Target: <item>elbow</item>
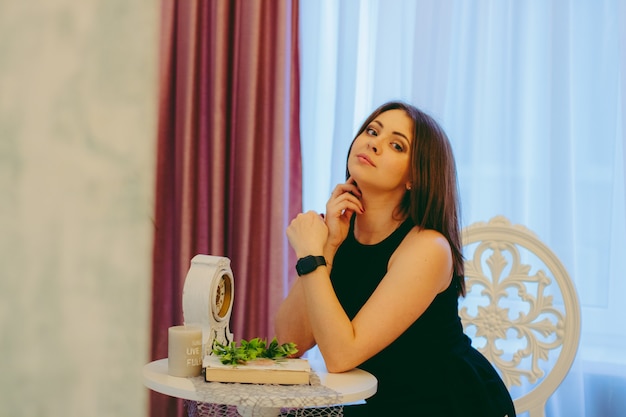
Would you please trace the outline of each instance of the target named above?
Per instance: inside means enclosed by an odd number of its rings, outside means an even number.
[[[355,368],[358,365],[348,358],[334,357],[331,355],[323,355],[326,368],[329,373],[341,373],[349,371]]]
[[[298,351],[290,357],[301,357],[304,353],[315,345],[315,341],[299,328],[283,323],[281,325],[280,321],[275,321],[275,334],[279,344],[288,343],[294,343]]]
[[[341,373],[349,371],[355,368],[353,367],[340,366],[326,364],[327,370],[330,373]]]
[[[332,364],[326,363],[326,370],[332,374],[339,374],[353,370],[356,366],[341,364]]]

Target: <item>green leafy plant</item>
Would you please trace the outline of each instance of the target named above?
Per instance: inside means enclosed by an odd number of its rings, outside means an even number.
[[[216,341],[213,347],[213,353],[218,356],[222,364],[240,365],[252,360],[259,358],[265,358],[275,360],[279,360],[299,352],[294,343],[289,343],[279,344],[275,336],[272,341],[268,344],[266,339],[255,338],[248,341],[242,339],[239,345],[234,341],[229,344],[224,345]]]

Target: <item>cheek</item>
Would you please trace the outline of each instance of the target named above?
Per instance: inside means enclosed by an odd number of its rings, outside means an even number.
[[[348,160],[350,160],[354,155],[358,153],[357,149],[359,148],[359,142],[357,137],[351,144],[348,153]]]
[[[408,180],[409,178],[409,165],[407,159],[403,159],[399,161],[396,161],[393,165],[397,177],[402,179],[403,180]]]
[[[351,153],[355,152],[355,148],[360,148],[365,144],[367,143],[367,137],[363,135],[365,134],[361,134],[355,138],[352,143],[350,149],[350,153]]]

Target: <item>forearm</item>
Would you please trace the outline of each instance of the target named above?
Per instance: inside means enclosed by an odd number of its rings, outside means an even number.
[[[362,362],[361,358],[354,357],[354,348],[356,341],[353,325],[340,304],[335,294],[326,268],[320,267],[311,273],[299,278],[303,286],[308,317],[315,340],[324,358],[328,370],[332,372],[342,372],[353,368]]]
[[[276,336],[280,343],[296,343],[298,351],[296,356],[300,356],[315,345],[315,341],[308,318],[308,313],[302,285],[299,281],[297,281],[287,297],[280,306],[274,321]]]
[[[294,302],[291,306],[295,312],[296,307],[303,308],[308,313],[300,317],[306,316],[312,336],[324,357],[328,371],[337,372],[348,370],[362,362],[353,362],[351,349],[355,346],[354,333],[350,320],[344,311],[336,296],[330,280],[329,272],[338,246],[345,237],[345,233],[339,233],[342,239],[330,239],[328,226],[319,214],[310,211],[298,215],[290,224],[287,230],[287,237],[298,259],[313,256],[323,255],[327,262],[327,266],[321,266],[301,276],[294,286]],[[342,226],[347,230],[349,217],[345,216],[338,228]],[[296,321],[297,317],[283,318],[284,330],[288,320]]]

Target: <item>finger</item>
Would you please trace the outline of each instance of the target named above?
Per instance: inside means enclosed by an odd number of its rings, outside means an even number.
[[[356,182],[356,180],[351,176],[347,179],[346,183],[351,184],[356,188],[356,191],[359,197],[360,195],[361,197],[362,193]]]
[[[354,196],[352,196],[352,199],[344,199],[333,204],[327,207],[327,216],[330,216],[332,214],[338,216],[346,210],[350,210],[358,212],[362,214],[364,213],[364,208],[362,204],[359,200],[354,199]]]
[[[303,214],[304,218],[306,218],[306,221],[312,224],[322,220],[323,223],[323,217],[315,211],[311,210]]]
[[[362,207],[352,204],[346,204],[339,206],[335,207],[328,211],[325,221],[326,222],[333,218],[339,218],[347,209],[353,212],[357,212],[360,214],[364,214],[364,210]]]
[[[364,209],[362,201],[357,197],[350,193],[345,193],[335,199],[330,205],[345,204],[346,202],[350,202],[350,203],[355,205],[361,209],[362,210]]]
[[[348,208],[343,211],[342,215],[346,220],[347,221],[351,218],[355,211],[356,210]]]
[[[355,184],[351,183],[342,183],[337,185],[331,194],[331,198],[336,198],[343,194],[348,193],[359,197],[362,195],[360,190]]]

